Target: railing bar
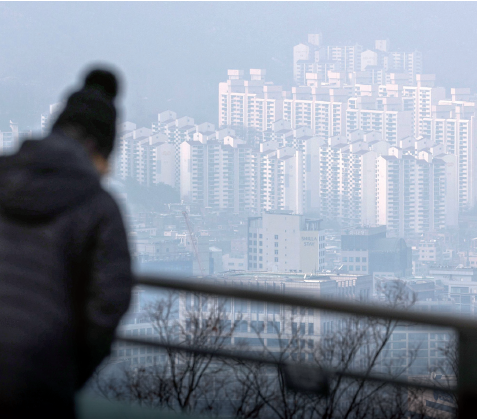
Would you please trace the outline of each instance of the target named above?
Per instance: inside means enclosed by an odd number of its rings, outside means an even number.
[[[185,346],[155,341],[145,340],[116,335],[116,340],[139,345],[143,345],[175,351],[188,352],[200,355],[211,356],[227,359],[239,360],[245,362],[257,363],[279,367],[287,366],[293,368],[293,363],[282,362],[257,356],[234,351],[212,350],[190,346]],[[320,369],[317,367],[310,367],[316,369],[317,373],[321,373],[330,376],[334,375],[341,376],[346,378],[371,381],[389,384],[402,387],[410,387],[434,391],[438,391],[448,393],[453,393],[457,391],[455,388],[448,388],[435,386],[423,383],[411,382],[404,379],[390,378],[383,376],[368,374],[369,375],[347,371]]]
[[[425,324],[445,328],[473,330],[477,331],[477,321],[463,318],[452,315],[445,315],[425,313],[368,305],[360,303],[327,300],[317,297],[312,298],[293,295],[287,295],[225,285],[178,279],[174,279],[158,276],[138,276],[135,281],[138,285],[172,289],[183,291],[217,295],[226,297],[244,299],[311,308],[360,316],[379,318],[403,322]]]

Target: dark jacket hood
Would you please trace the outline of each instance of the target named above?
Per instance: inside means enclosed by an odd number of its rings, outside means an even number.
[[[43,140],[25,140],[17,154],[0,157],[0,211],[9,216],[34,220],[50,218],[78,205],[101,188],[99,175],[83,146],[78,142],[57,130]]]

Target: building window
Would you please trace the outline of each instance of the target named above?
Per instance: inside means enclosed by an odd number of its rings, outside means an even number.
[[[252,331],[257,332],[255,333],[260,333],[264,331],[264,322],[262,321],[251,321],[251,327]]]
[[[273,236],[275,237],[275,240],[278,240],[278,235]]]
[[[262,254],[263,252],[263,250],[261,249],[259,249],[259,253]]]
[[[256,238],[257,236],[257,234],[255,232],[253,237]]]
[[[347,257],[343,257],[342,260],[343,262],[347,262],[348,260],[348,258]]]
[[[354,262],[354,258],[353,257],[349,257],[349,262]]]
[[[275,250],[275,254],[278,255],[278,250]]]
[[[354,271],[354,266],[352,265],[349,266],[349,271]]]
[[[360,257],[356,257],[355,262],[360,262]]]
[[[263,302],[252,302],[251,305],[251,312],[254,313],[264,313],[264,308],[265,306]]]
[[[259,246],[262,246],[263,245],[261,240],[260,242],[259,240]]]
[[[365,265],[362,266],[362,271],[367,271],[367,266]]]
[[[259,266],[261,270],[263,267],[263,265],[261,264]]]
[[[280,322],[276,321],[268,321],[267,324],[267,333],[271,334],[280,332]]]
[[[259,234],[259,238],[261,239],[263,237],[262,234]]]
[[[259,258],[259,261],[262,261],[263,259],[261,255]]]
[[[367,258],[366,257],[362,257],[362,262],[367,262]]]
[[[276,257],[274,258],[275,262],[278,262],[278,257]]]
[[[308,334],[310,335],[314,335],[314,323],[309,323],[308,326]]]
[[[356,266],[356,271],[360,271],[360,266]]]
[[[278,247],[278,242],[275,242],[275,247]]]

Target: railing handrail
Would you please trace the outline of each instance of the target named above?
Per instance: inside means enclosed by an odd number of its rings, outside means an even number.
[[[402,309],[392,308],[381,305],[376,305],[338,300],[331,300],[320,297],[305,297],[291,294],[275,293],[249,288],[220,284],[218,280],[210,279],[197,279],[193,280],[176,278],[172,279],[164,276],[150,276],[143,275],[135,277],[137,285],[172,289],[188,292],[210,294],[225,297],[267,302],[271,303],[305,307],[366,317],[381,318],[389,320],[410,323],[425,324],[438,327],[477,332],[477,320],[464,318],[453,314],[440,314],[420,312],[410,309]]]
[[[456,329],[458,341],[457,362],[457,373],[458,419],[473,419],[477,410],[477,363],[474,358],[477,353],[477,320],[465,318],[451,314],[442,314],[419,312],[408,309],[403,309],[345,301],[329,300],[318,296],[313,298],[281,293],[274,293],[229,285],[219,284],[220,280],[211,278],[184,279],[142,275],[136,278],[137,285],[165,288],[194,293],[201,293],[239,299],[260,301],[291,306],[298,306],[358,316],[387,319],[387,320],[411,324],[425,324],[436,327]],[[424,384],[398,382],[390,377],[383,377],[382,381],[407,386],[414,386],[442,391],[455,391],[452,389],[448,389],[429,387]],[[374,379],[367,375],[358,373],[354,378],[365,379]],[[186,346],[181,346],[180,350],[187,350]]]

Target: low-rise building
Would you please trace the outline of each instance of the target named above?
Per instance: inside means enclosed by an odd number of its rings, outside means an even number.
[[[248,227],[248,269],[253,270],[271,272],[303,272],[314,273],[319,272],[323,269],[325,262],[325,251],[324,232],[320,228],[320,220],[306,218],[302,215],[298,215],[288,211],[265,212],[262,216],[249,218]]]

